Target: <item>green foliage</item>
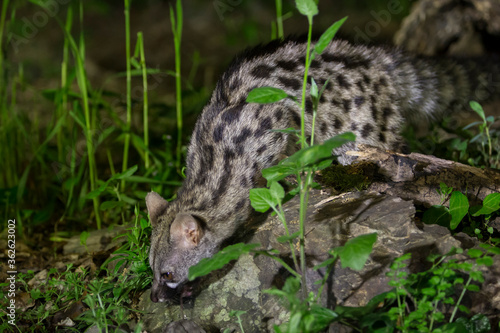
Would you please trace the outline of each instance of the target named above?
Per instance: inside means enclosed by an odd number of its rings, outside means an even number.
[[[432,263],[432,267],[427,271],[411,274],[407,273],[407,266],[405,262],[412,257],[409,253],[395,260],[391,267],[391,271],[387,274],[391,279],[390,286],[394,287],[393,291],[386,294],[386,300],[396,300],[398,304],[388,310],[387,315],[397,326],[402,332],[409,332],[415,330],[422,332],[451,332],[455,330],[466,332],[466,327],[473,327],[477,322],[479,333],[489,322],[485,323],[483,317],[476,317],[472,323],[467,323],[466,319],[454,321],[457,311],[468,313],[470,312],[461,302],[466,291],[479,291],[479,287],[471,282],[481,283],[485,281],[479,266],[490,266],[493,262],[492,257],[499,249],[489,245],[479,249],[472,249],[468,251],[468,256],[473,260],[463,261],[452,256],[463,253],[461,249],[454,249],[444,256],[430,256],[429,259]],[[446,308],[441,305],[445,305],[453,309],[451,316],[447,318],[446,313],[440,311]],[[454,296],[455,290],[462,285],[462,291],[457,300]],[[414,305],[414,310],[410,311],[407,302],[411,301]],[[469,275],[466,282],[463,277],[463,273]]]
[[[441,205],[435,205],[426,210],[423,216],[423,223],[436,224],[455,230],[460,225],[462,225],[463,230],[472,235],[477,235],[478,238],[483,238],[482,232],[485,231],[490,235],[495,231],[488,224],[492,217],[496,215],[500,212],[500,193],[492,193],[486,196],[481,207],[470,207],[469,202],[466,196],[460,192],[447,187],[445,184],[441,183],[439,192],[442,198],[442,202],[446,201],[447,196],[451,193],[449,200],[449,208]],[[465,216],[468,216],[468,220],[464,221]]]
[[[260,87],[254,89],[250,91],[247,97],[246,102],[251,103],[272,103],[277,102],[286,98],[289,97],[287,93],[282,90],[278,88],[270,87]]]
[[[24,331],[33,332],[47,332],[51,326],[51,317],[71,306],[75,302],[83,302],[86,309],[77,320],[75,328],[79,331],[84,331],[87,326],[94,325],[101,331],[109,331],[112,326],[119,326],[129,322],[131,310],[130,306],[135,296],[150,285],[152,272],[148,264],[149,242],[151,227],[148,221],[142,217],[143,213],[136,208],[136,215],[135,226],[126,233],[116,238],[126,237],[126,241],[100,268],[108,272],[104,278],[100,271],[90,273],[84,269],[80,268],[75,269],[72,265],[68,265],[65,271],[61,272],[54,268],[49,270],[45,279],[34,284],[27,284],[34,276],[33,272],[26,274],[20,273],[17,280],[21,285],[15,294],[28,293],[30,301],[35,305],[30,311],[18,312],[16,316],[16,322]],[[1,306],[8,306],[2,302],[8,301],[8,297],[2,297]],[[7,331],[11,330],[13,326],[4,327],[0,326]]]
[[[6,313],[2,312],[0,315],[1,320],[0,329],[3,332],[18,332],[18,328],[25,332],[49,332],[49,319],[57,313],[63,311],[71,304],[80,301],[86,291],[86,286],[89,273],[84,269],[75,269],[72,264],[68,264],[63,272],[53,268],[48,271],[45,277],[37,276],[40,280],[37,279],[32,271],[17,274],[16,280],[19,284],[16,295],[23,294],[24,298],[27,302],[25,306],[31,304],[30,311],[23,311],[18,308],[16,312],[16,321],[17,329],[11,325],[7,325]],[[3,308],[7,307],[8,297],[1,297],[0,304]]]
[[[355,270],[361,270],[364,266],[368,258],[372,251],[373,245],[377,238],[376,232],[371,234],[361,235],[346,242],[344,246],[337,248],[330,252],[335,258],[336,253],[340,257],[341,263],[343,268],[349,267]]]
[[[17,217],[19,237],[39,231],[38,226],[48,233],[56,220],[60,231],[63,226],[70,232],[79,233],[83,224],[93,220],[94,226],[100,229],[103,217],[106,225],[129,220],[135,204],[144,199],[145,191],[154,186],[156,190],[169,195],[173,195],[174,187],[180,185],[180,177],[175,171],[173,141],[166,136],[159,143],[164,145],[153,150],[149,145],[147,80],[153,77],[169,75],[177,76],[176,72],[147,68],[142,36],[139,32],[134,55],[130,54],[131,42],[129,23],[129,9],[131,1],[124,1],[125,15],[127,70],[123,73],[112,74],[111,78],[118,80],[123,77],[127,84],[127,89],[124,95],[92,85],[87,75],[85,35],[83,29],[84,9],[94,5],[87,2],[77,1],[61,9],[53,18],[61,27],[60,33],[64,38],[60,68],[60,85],[37,92],[24,75],[23,64],[19,64],[19,68],[4,57],[7,47],[2,47],[0,51],[1,72],[6,74],[0,75],[0,136],[5,144],[0,149],[0,158],[6,162],[2,168],[5,172],[0,179],[0,206],[7,216]],[[1,8],[0,41],[9,44],[12,33],[16,34],[22,19],[16,17],[17,10],[38,11],[48,5],[42,1],[20,2],[4,1]],[[135,132],[136,126],[132,126],[132,94],[130,83],[134,76],[142,76],[143,90],[142,101],[144,129],[144,137]],[[24,109],[25,105],[16,103],[18,94],[24,96],[28,90],[33,97],[32,105],[40,104],[40,108]],[[132,154],[137,161],[136,173],[142,176],[118,177],[132,169],[127,167],[127,161]],[[206,92],[195,97],[192,92],[189,109],[197,108],[207,97]],[[119,169],[112,153],[123,147],[123,166]],[[121,119],[121,97],[127,104],[126,121]],[[87,198],[93,203],[88,206]],[[193,103],[196,97],[199,104]]]
[[[252,250],[261,245],[259,244],[249,244],[240,243],[228,246],[217,253],[213,256],[209,258],[205,258],[201,260],[198,264],[190,267],[188,275],[189,280],[193,280],[198,277],[208,274],[213,271],[221,268],[231,261],[238,259],[242,254],[248,253]]]
[[[428,134],[422,138],[418,137],[413,128],[408,127],[403,134],[407,140],[412,151],[435,155],[444,158],[457,161],[477,167],[481,167],[500,168],[500,130],[494,124],[500,119],[492,116],[486,117],[480,104],[474,101],[470,101],[470,106],[473,111],[479,115],[481,121],[474,122],[462,128],[457,129],[454,123],[456,118],[446,118],[439,124],[432,123]],[[444,130],[447,135],[442,135]]]

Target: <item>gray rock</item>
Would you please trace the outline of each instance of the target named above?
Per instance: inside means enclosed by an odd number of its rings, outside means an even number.
[[[312,283],[321,278],[321,272],[315,271],[311,268],[327,258],[327,250],[342,245],[348,240],[359,235],[377,232],[378,238],[368,262],[361,271],[354,271],[337,263],[322,295],[322,303],[332,308],[336,305],[353,306],[363,306],[374,296],[390,289],[386,275],[394,258],[406,253],[412,253],[412,261],[409,270],[414,272],[427,268],[426,257],[431,253],[446,253],[454,247],[471,247],[477,243],[464,233],[453,237],[447,229],[436,225],[418,225],[415,220],[415,208],[412,202],[395,197],[366,192],[349,193],[331,198],[321,191],[314,189],[311,193],[306,230],[307,263],[309,268],[307,273],[309,290],[317,291],[318,287]],[[290,274],[269,257],[244,255],[236,262],[213,274],[201,283],[201,291],[191,303],[184,306],[183,315],[180,306],[150,302],[149,291],[142,296],[139,308],[146,313],[142,319],[148,332],[161,332],[169,323],[189,318],[209,332],[218,332],[226,328],[236,328],[236,318],[228,316],[231,310],[242,310],[247,311],[242,317],[245,332],[260,332],[271,331],[274,324],[280,324],[288,320],[288,313],[277,298],[261,292],[273,286],[281,287]],[[276,242],[276,238],[286,232],[277,217],[269,216],[266,222],[259,227],[248,242],[258,242],[266,249],[274,248],[280,251],[282,258],[289,258],[290,246]],[[500,309],[499,283],[494,278],[498,272],[486,273],[490,278],[489,286],[482,290],[483,295],[477,294],[478,302]],[[298,230],[299,202],[297,197],[284,205],[291,232]],[[485,292],[492,304],[485,304]]]

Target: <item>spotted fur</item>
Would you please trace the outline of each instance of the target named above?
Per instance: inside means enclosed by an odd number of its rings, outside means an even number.
[[[281,88],[290,95],[300,97],[304,70],[306,44],[295,40],[274,42],[247,52],[236,58],[219,81],[210,101],[197,121],[188,150],[186,178],[175,201],[167,204],[160,196],[152,192],[146,199],[153,227],[150,256],[150,263],[154,271],[152,301],[164,301],[168,299],[172,288],[179,288],[186,282],[188,268],[203,258],[211,256],[218,250],[221,243],[232,235],[248,219],[250,212],[249,189],[263,185],[261,170],[274,164],[281,158],[294,152],[296,148],[296,138],[283,133],[272,132],[271,129],[298,128],[300,123],[300,110],[290,98],[276,103],[263,105],[246,103],[248,92],[257,87],[268,86]],[[438,117],[447,112],[456,112],[476,96],[477,89],[499,89],[488,85],[481,86],[481,82],[500,82],[498,63],[480,63],[462,60],[443,60],[410,56],[393,49],[353,45],[339,39],[333,42],[312,62],[309,74],[324,91],[318,106],[315,139],[320,142],[346,131],[353,131],[357,137],[357,142],[391,150],[401,150],[400,130],[405,122]],[[307,98],[305,119],[306,131],[311,132],[312,102]],[[338,151],[340,163],[350,163],[349,159],[342,155],[343,151],[356,148],[354,144]],[[494,73],[493,80],[480,79],[484,73]]]

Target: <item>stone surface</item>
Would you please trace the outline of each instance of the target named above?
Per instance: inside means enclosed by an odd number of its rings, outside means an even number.
[[[359,272],[346,268],[337,263],[323,292],[322,303],[332,308],[336,305],[355,306],[365,305],[372,297],[390,289],[386,274],[393,259],[408,252],[412,253],[412,260],[408,269],[414,272],[428,268],[427,256],[432,253],[447,253],[453,246],[466,248],[476,245],[476,241],[464,234],[452,236],[447,229],[436,225],[420,225],[415,217],[415,207],[411,201],[406,201],[398,197],[370,192],[353,192],[330,198],[324,191],[315,190],[311,192],[306,232],[309,290],[317,290],[318,286],[312,283],[320,278],[322,271],[316,272],[311,268],[325,259],[330,248],[342,245],[349,239],[364,234],[377,232],[378,239],[366,266]],[[169,323],[183,319],[190,319],[208,332],[219,332],[227,327],[231,330],[238,327],[236,318],[228,316],[231,310],[248,311],[242,317],[245,332],[261,332],[272,331],[273,325],[288,321],[287,312],[276,297],[261,292],[272,286],[281,287],[290,274],[269,257],[244,255],[237,262],[227,266],[200,283],[201,291],[192,302],[184,305],[182,315],[180,305],[167,305],[163,303],[151,303],[148,290],[142,297],[139,307],[144,313],[143,319],[147,332],[166,332]],[[266,249],[279,249],[282,258],[289,258],[290,246],[276,242],[276,237],[284,234],[284,227],[275,216],[268,216],[268,220],[259,227],[248,242],[258,242]],[[471,297],[471,304],[483,309],[494,306],[498,313],[500,309],[500,298],[497,268],[488,271],[484,289]],[[299,203],[297,197],[284,205],[291,232],[297,231]],[[486,304],[483,299],[491,299],[491,304]],[[183,332],[173,330],[169,332]]]
[[[476,56],[481,55],[488,51],[496,51],[488,48],[498,48],[497,44],[500,37],[500,2],[496,0],[420,0],[415,3],[409,16],[404,19],[401,27],[394,37],[394,43],[409,51],[427,55],[446,54],[466,56]]]

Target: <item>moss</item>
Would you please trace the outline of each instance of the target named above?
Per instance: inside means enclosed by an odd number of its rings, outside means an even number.
[[[338,165],[333,165],[325,169],[321,172],[320,183],[325,186],[330,187],[339,192],[346,192],[356,190],[360,191],[368,188],[372,181],[372,180],[368,175],[372,173],[368,170],[373,170],[373,164],[360,163],[348,166]]]

